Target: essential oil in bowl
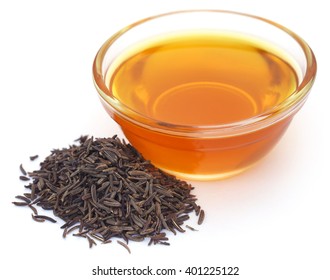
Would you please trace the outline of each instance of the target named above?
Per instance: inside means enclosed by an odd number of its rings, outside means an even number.
[[[284,60],[275,52],[259,42],[249,38],[229,35],[198,34],[184,34],[168,36],[139,46],[124,55],[116,68],[109,76],[110,88],[114,97],[131,109],[143,115],[162,122],[181,125],[215,125],[240,121],[262,113],[272,108],[282,101],[295,90],[297,83],[296,73],[290,64]]]
[[[167,123],[173,125],[206,126],[228,124],[241,121],[269,111],[291,95],[297,87],[298,79],[295,68],[286,56],[269,44],[253,38],[236,34],[196,33],[165,35],[138,45],[118,56],[109,68],[105,78],[112,97],[134,112],[154,120],[159,123]],[[122,128],[127,137],[138,150],[155,164],[164,169],[186,177],[208,178],[208,174],[215,174],[218,169],[221,173],[229,174],[243,170],[260,157],[276,142],[291,120],[286,120],[266,129],[245,135],[216,139],[198,139],[179,136],[166,136],[135,125],[115,114],[115,118]]]

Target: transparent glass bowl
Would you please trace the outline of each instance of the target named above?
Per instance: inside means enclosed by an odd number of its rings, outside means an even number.
[[[316,73],[316,62],[313,52],[304,40],[288,29],[269,20],[254,16],[230,11],[210,10],[195,10],[191,11],[181,11],[169,13],[147,18],[127,26],[115,34],[102,45],[95,58],[93,66],[93,76],[95,85],[102,103],[107,112],[121,127],[125,135],[132,145],[140,151],[144,157],[163,170],[184,179],[205,180],[219,179],[235,175],[247,169],[268,153],[279,140],[289,125],[294,115],[302,106],[306,100],[314,81]],[[283,52],[294,63],[298,78],[298,85],[296,89],[289,97],[273,108],[262,114],[237,122],[215,125],[177,125],[160,121],[138,113],[119,101],[113,94],[111,89],[104,79],[108,68],[114,64],[119,55],[132,46],[159,35],[174,32],[190,32],[195,30],[218,32],[235,32],[255,37],[267,42]]]

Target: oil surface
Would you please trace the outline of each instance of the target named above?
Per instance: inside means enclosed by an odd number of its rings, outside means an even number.
[[[251,39],[228,34],[218,35],[198,34],[173,35],[148,42],[130,51],[109,76],[110,89],[115,97],[134,111],[156,120],[173,124],[186,125],[212,125],[236,122],[263,113],[282,101],[295,90],[297,83],[296,73],[290,64],[266,45]]]
[[[284,55],[267,44],[253,39],[232,34],[196,34],[175,35],[159,38],[131,49],[119,56],[108,70],[106,77],[106,81],[113,96],[130,109],[151,119],[172,124],[200,126],[233,123],[266,112],[287,98],[296,88],[298,80],[296,72]],[[290,117],[268,127],[246,134],[228,137],[199,139],[192,137],[163,134],[134,124],[114,113],[114,118],[121,126],[127,138],[142,154],[147,159],[162,169],[184,178],[193,179],[213,179],[227,177],[245,170],[261,158],[275,145],[290,123]]]

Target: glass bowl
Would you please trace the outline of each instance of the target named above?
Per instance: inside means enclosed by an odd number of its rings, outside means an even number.
[[[312,86],[316,75],[316,62],[313,52],[304,40],[288,29],[267,19],[236,12],[215,10],[194,10],[173,12],[143,19],[124,28],[108,39],[100,48],[95,58],[93,66],[93,79],[101,101],[106,111],[120,126],[128,140],[145,158],[164,171],[185,179],[200,180],[222,179],[239,173],[252,166],[272,149],[286,130],[295,114],[304,104]],[[232,90],[230,84],[222,88],[231,100],[230,105],[204,103],[202,94],[196,100],[195,105],[189,105],[195,94],[186,89],[192,85],[175,84],[176,92],[169,101],[163,102],[164,107],[153,115],[149,115],[144,111],[139,111],[134,107],[144,95],[153,94],[150,86],[130,85],[131,76],[121,76],[123,89],[116,89],[111,82],[123,63],[143,52],[143,47],[162,38],[170,38],[171,34],[177,34],[175,40],[188,38],[194,47],[201,46],[198,39],[205,34],[210,37],[225,36],[229,35],[247,39],[241,42],[261,42],[265,46],[269,46],[274,53],[294,69],[296,84],[285,97],[272,106],[263,109],[252,115],[238,119],[231,119],[230,112],[239,111],[235,95],[242,89]],[[159,86],[166,80],[175,80],[187,69],[180,70],[182,60],[184,56],[176,56],[170,62],[171,68],[163,74],[163,79],[154,82]],[[203,116],[198,117],[200,108],[205,111],[205,106],[216,112],[228,110],[229,121],[207,122],[203,123]],[[206,85],[198,80],[209,79],[201,71],[199,75],[195,75],[196,92],[221,91],[212,80]],[[259,64],[250,66],[251,78],[247,75],[234,76],[237,81],[247,80],[256,88],[261,87],[263,80],[253,78],[253,73],[259,71]],[[229,70],[233,67],[225,59],[223,63],[205,58],[205,66],[217,68],[221,63]],[[260,67],[266,65],[270,71],[278,66],[264,57]],[[281,88],[267,92],[267,99],[277,98],[281,93]],[[182,113],[182,117],[178,122],[174,119],[162,117],[161,110],[169,116]],[[135,75],[145,74],[144,63],[136,65]],[[175,107],[176,98],[186,99],[186,106]],[[155,103],[160,101],[156,98],[143,102]],[[185,121],[184,116],[188,111],[193,114]],[[192,38],[195,33],[200,35],[194,42]],[[276,73],[271,78],[273,82],[278,78]],[[154,74],[165,69],[160,67]],[[121,91],[121,99],[116,90]],[[162,89],[167,92],[173,89]],[[281,73],[285,80],[286,74]],[[264,51],[258,51],[259,56]],[[187,38],[184,34],[190,34]],[[225,45],[230,48],[231,44]]]

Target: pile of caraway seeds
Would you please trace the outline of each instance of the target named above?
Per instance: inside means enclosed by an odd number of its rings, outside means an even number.
[[[26,172],[21,164],[20,168],[22,173],[20,179],[29,183],[25,186],[30,192],[15,197],[19,200],[12,203],[18,206],[27,206],[33,211],[32,218],[38,222],[50,221],[57,222],[53,218],[38,214],[37,206],[47,210],[52,210],[54,215],[64,220],[63,228],[63,238],[70,234],[87,239],[90,247],[97,244],[97,242],[110,243],[113,238],[117,238],[117,242],[129,251],[128,242],[149,240],[149,245],[154,244],[170,245],[165,231],[178,232],[185,232],[183,225],[185,221],[189,219],[189,214],[194,211],[198,218],[198,224],[203,223],[205,213],[196,202],[196,197],[190,193],[193,188],[188,183],[165,173],[147,161],[129,144],[115,136],[111,138],[97,138],[82,136],[76,140],[79,144],[72,145],[67,148],[52,150],[50,155],[40,164],[40,169],[32,172]],[[186,225],[186,229],[195,230],[192,226]],[[34,160],[36,156],[30,158]]]

